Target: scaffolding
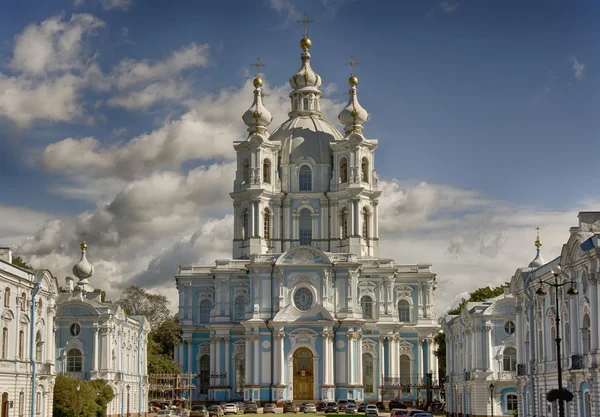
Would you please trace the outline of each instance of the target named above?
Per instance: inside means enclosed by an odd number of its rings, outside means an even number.
[[[191,409],[192,401],[192,390],[196,388],[192,380],[198,376],[195,374],[150,374],[148,378],[149,384],[149,393],[148,395],[149,403],[164,408],[165,405],[169,407],[179,407]]]

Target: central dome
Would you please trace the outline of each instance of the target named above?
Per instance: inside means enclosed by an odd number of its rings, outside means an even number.
[[[269,138],[270,141],[279,141],[281,145],[282,164],[295,164],[297,160],[306,157],[312,158],[316,164],[330,164],[330,155],[331,153],[329,145],[331,142],[344,139],[338,129],[318,115],[314,114],[300,115],[287,120],[274,131]]]

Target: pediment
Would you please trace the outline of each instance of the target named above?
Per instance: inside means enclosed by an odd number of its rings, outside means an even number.
[[[277,261],[276,264],[281,265],[326,265],[331,264],[331,262],[324,252],[309,246],[301,246],[299,247],[293,248],[284,253]]]
[[[304,312],[299,311],[290,305],[282,308],[274,317],[273,322],[281,322],[287,325],[296,323],[320,321],[326,320],[329,321],[334,321],[334,319],[330,312],[320,305],[316,305],[308,311]]]

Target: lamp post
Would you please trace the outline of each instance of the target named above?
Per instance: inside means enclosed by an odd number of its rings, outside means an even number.
[[[495,385],[492,383],[490,383],[489,388],[490,394],[491,412],[491,417],[494,417],[494,391]]]
[[[77,406],[76,404],[77,409],[77,413],[78,417],[81,413],[80,410],[80,391],[81,387],[80,384],[78,384],[76,385],[77,397]]]
[[[555,317],[556,331],[556,336],[555,340],[556,346],[557,373],[559,393],[559,417],[565,417],[564,403],[562,396],[563,392],[562,381],[562,369],[560,344],[561,340],[560,335],[560,316],[559,309],[558,288],[559,288],[568,284],[570,287],[567,293],[569,296],[576,295],[578,292],[571,280],[560,283],[558,281],[558,276],[561,274],[562,270],[558,264],[552,267],[551,271],[554,277],[554,282],[540,281],[540,287],[536,291],[536,295],[543,297],[547,295],[547,292],[543,289],[543,284],[547,284],[551,287],[555,288],[555,299],[556,313]]]

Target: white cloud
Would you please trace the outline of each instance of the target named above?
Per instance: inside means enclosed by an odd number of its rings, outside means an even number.
[[[444,0],[438,3],[431,8],[427,16],[433,17],[437,14],[450,14],[456,11],[460,7],[460,2],[456,1],[455,2]]]
[[[585,65],[583,63],[579,62],[575,56],[570,57],[570,61],[572,65],[572,70],[575,78],[580,81],[584,78]]]
[[[145,109],[159,101],[168,100],[181,100],[192,91],[191,83],[187,81],[168,80],[168,81],[152,83],[140,89],[136,89],[128,93],[110,98],[107,102],[108,106],[121,107],[130,110],[141,110]]]
[[[47,220],[53,217],[52,215],[38,211],[22,207],[8,206],[0,203],[0,219],[4,220],[0,224],[0,245],[6,245],[11,246],[19,244],[26,238],[34,234],[43,224]]]
[[[284,21],[277,27],[282,28],[287,27],[291,23],[295,23],[297,20],[302,18],[302,13],[298,12],[294,4],[289,0],[269,0],[269,6],[283,16],[284,16]]]
[[[126,11],[133,6],[134,1],[132,0],[101,0],[102,5],[105,10],[119,10]]]

